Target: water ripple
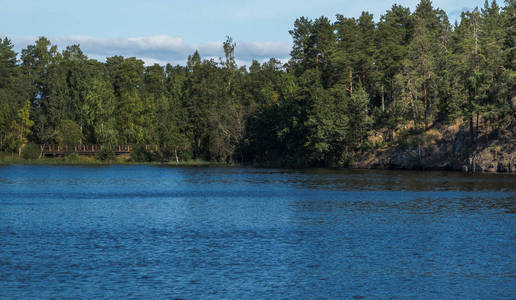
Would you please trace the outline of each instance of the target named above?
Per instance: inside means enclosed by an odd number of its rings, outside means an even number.
[[[516,295],[516,274],[513,263],[516,259],[516,177],[436,172],[405,172],[330,170],[278,170],[231,168],[180,168],[137,166],[83,167],[33,166],[7,166],[0,169],[0,298],[209,298],[309,298],[455,298],[510,299]]]

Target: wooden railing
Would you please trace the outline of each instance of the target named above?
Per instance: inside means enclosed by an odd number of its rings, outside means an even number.
[[[132,153],[134,146],[129,144],[117,145],[103,145],[93,144],[72,146],[52,144],[46,144],[44,145],[40,145],[41,154],[45,156],[59,155],[63,155],[67,154],[76,153],[80,155],[93,155],[97,153],[105,147],[107,147],[114,151],[116,155]],[[158,150],[158,145],[145,145],[145,147],[149,152],[154,152]]]

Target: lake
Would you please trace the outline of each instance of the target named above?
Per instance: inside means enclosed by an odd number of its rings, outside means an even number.
[[[268,298],[308,299],[321,298],[468,298],[499,299],[516,297],[516,176],[435,172],[328,170],[289,170],[238,168],[188,168],[122,165],[118,166],[0,166],[0,298],[120,298],[245,299]]]

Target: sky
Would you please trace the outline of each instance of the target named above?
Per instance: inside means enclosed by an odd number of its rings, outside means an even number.
[[[40,36],[47,37],[62,50],[68,45],[80,44],[81,48],[89,57],[101,60],[113,55],[134,56],[144,60],[147,65],[158,63],[184,64],[189,54],[198,49],[203,58],[217,58],[223,56],[222,43],[229,34],[236,43],[235,56],[240,65],[249,65],[253,59],[263,61],[273,57],[284,61],[288,60],[292,41],[288,31],[292,29],[296,18],[303,16],[313,19],[324,15],[333,20],[336,14],[341,14],[347,17],[357,17],[364,11],[372,12],[376,20],[396,3],[414,10],[419,0],[263,0],[89,0],[85,1],[69,0],[0,0],[0,37],[8,37],[13,43],[17,52],[31,44]],[[484,0],[433,0],[433,5],[446,11],[452,22],[459,17],[462,11],[484,6]]]

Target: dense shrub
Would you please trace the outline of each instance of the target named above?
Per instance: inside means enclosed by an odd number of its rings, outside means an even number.
[[[80,156],[76,153],[70,153],[65,156],[65,161],[68,162],[76,162],[80,160]]]
[[[373,144],[370,141],[366,140],[364,141],[363,141],[360,147],[361,151],[363,151],[364,152],[369,150],[373,148]]]
[[[56,139],[60,145],[67,145],[72,146],[81,144],[82,136],[82,132],[81,128],[78,124],[73,121],[69,120],[63,120],[59,126],[56,132]]]
[[[168,147],[160,147],[156,153],[155,154],[156,157],[161,161],[168,161],[173,160],[175,156],[173,151]]]
[[[130,160],[136,162],[150,162],[151,160],[151,155],[149,151],[144,147],[146,146],[142,144],[139,144],[135,145],[130,155]]]
[[[40,149],[36,144],[30,143],[29,142],[22,150],[22,157],[25,159],[38,159],[40,155]]]
[[[337,164],[340,167],[345,167],[349,166],[350,163],[353,162],[353,157],[352,153],[349,152],[345,150],[345,151],[342,152],[339,160]]]
[[[115,152],[111,149],[108,147],[103,147],[95,156],[97,160],[104,161],[111,161],[115,160]]]

